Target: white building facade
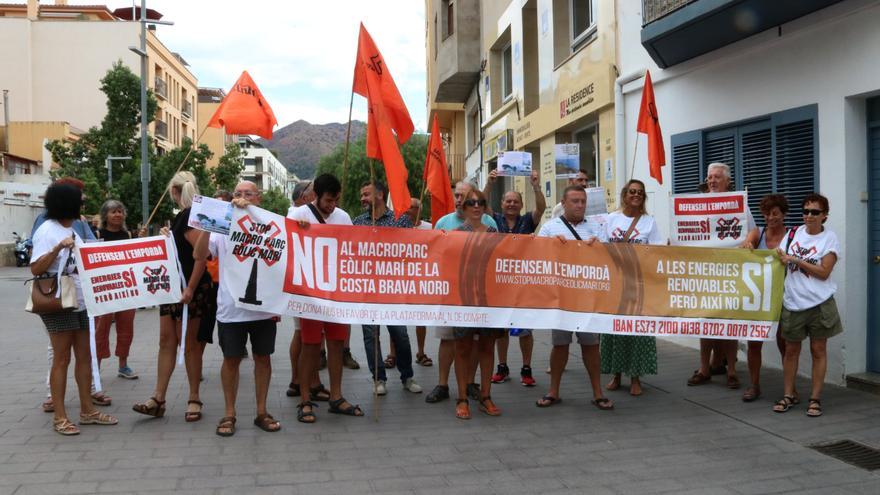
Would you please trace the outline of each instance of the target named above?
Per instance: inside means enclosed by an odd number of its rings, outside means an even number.
[[[267,191],[274,188],[280,189],[285,195],[289,196],[288,170],[275,156],[272,152],[248,136],[240,136],[239,141],[244,159],[244,169],[241,174],[242,179],[254,182],[261,191]]]
[[[665,233],[669,233],[670,194],[696,192],[710,162],[719,161],[730,164],[737,189],[748,189],[755,218],[761,218],[756,206],[764,194],[785,193],[793,209],[786,219],[788,227],[803,224],[799,205],[804,195],[816,190],[830,199],[830,215],[826,225],[839,236],[843,253],[832,274],[839,288],[836,297],[846,331],[828,341],[828,382],[843,384],[880,368],[880,92],[880,2],[864,0],[785,1],[789,18],[774,18],[767,8],[776,1],[617,1],[620,46],[619,77],[617,81],[617,167],[629,177],[635,162],[634,177],[645,181],[649,194],[648,207]],[[645,71],[650,69],[666,153],[663,186],[649,177],[644,135],[634,158],[634,142]],[[766,365],[781,366],[775,345],[765,345],[763,358]],[[809,351],[803,351],[800,371],[809,375]]]

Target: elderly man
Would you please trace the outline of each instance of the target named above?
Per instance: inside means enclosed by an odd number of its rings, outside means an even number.
[[[593,394],[592,404],[601,410],[613,409],[612,401],[604,397],[600,381],[600,335],[595,333],[552,330],[552,348],[550,357],[551,383],[547,394],[537,401],[537,407],[549,407],[561,402],[560,389],[562,374],[567,363],[569,354],[568,348],[575,337],[581,346],[583,363],[588,373]],[[544,237],[556,237],[563,243],[572,240],[585,240],[589,245],[597,240],[604,241],[604,231],[599,224],[592,222],[585,218],[587,195],[583,188],[578,185],[571,185],[566,188],[563,195],[563,215],[545,223],[537,236]]]
[[[353,220],[353,225],[366,226],[412,228],[412,219],[406,214],[401,215],[399,219],[395,219],[394,212],[387,208],[388,188],[383,182],[366,182],[361,188],[360,195],[362,207],[365,212]],[[399,358],[396,365],[400,373],[400,378],[404,389],[413,393],[421,393],[423,388],[415,382],[412,364],[411,348],[406,326],[388,325],[388,333]],[[377,360],[376,356],[382,356],[378,325],[362,325],[364,343],[369,368],[374,377],[374,390],[377,395],[383,395],[387,393],[386,384],[387,378],[384,362]]]
[[[725,370],[721,360],[722,355],[726,360],[727,387],[731,389],[739,389],[740,381],[736,373],[736,365],[738,346],[738,340],[700,339],[700,367],[688,380],[687,384],[692,387],[710,382],[712,374],[724,374]],[[706,184],[710,193],[722,193],[730,191],[731,174],[729,166],[719,162],[713,162],[707,168]],[[746,232],[743,238],[748,238],[753,235],[757,239],[756,225],[751,212],[747,209],[747,219]],[[716,366],[711,366],[713,351]]]
[[[267,412],[267,399],[271,374],[271,355],[274,351],[278,315],[238,308],[234,303],[235,298],[222,283],[218,289],[217,308],[218,335],[223,357],[221,376],[225,402],[225,412],[216,429],[217,435],[226,437],[235,434],[236,414],[236,402],[242,358],[247,354],[246,346],[249,339],[253,357],[257,415],[253,424],[267,432],[278,432],[282,425]],[[223,259],[230,255],[233,245],[228,236],[204,232],[200,236],[195,253],[195,259],[206,259],[208,253],[219,261],[221,281],[225,276]],[[254,182],[244,181],[235,186],[233,204],[237,207],[244,207],[250,204],[260,206],[261,195]]]
[[[342,395],[343,345],[350,333],[349,325],[302,318],[300,334],[303,347],[299,361],[298,377],[311,377],[317,369],[322,338],[326,340],[330,383],[329,398],[329,412],[353,416],[363,416],[363,412],[359,406],[350,404]],[[337,207],[341,197],[341,185],[338,179],[330,174],[322,174],[314,180],[315,200],[294,210],[288,217],[298,222],[304,227],[316,223],[342,225],[353,225],[349,215],[343,210]],[[303,399],[298,406],[298,421],[306,423],[314,423],[316,419],[315,412],[315,404],[308,400],[303,392]]]
[[[585,169],[580,169],[576,177],[568,179],[568,186],[578,186],[585,190],[589,185],[588,174]],[[551,213],[551,219],[555,219],[562,215],[563,211],[563,205],[561,200],[557,205],[555,205]]]
[[[439,365],[439,383],[426,397],[426,402],[435,403],[449,398],[448,378],[454,359],[454,337],[452,327],[435,327],[435,336],[441,340],[438,353]],[[463,203],[474,186],[461,180],[455,186],[453,194],[456,210],[440,218],[434,228],[438,230],[454,231],[464,223]],[[471,359],[472,369],[468,372],[472,382],[468,386],[469,396],[476,401],[480,399],[479,388],[473,381],[476,371],[478,359],[478,353],[474,352]],[[497,224],[489,215],[484,214],[481,219],[482,223],[497,229]]]
[[[529,180],[534,193],[535,201],[535,207],[533,211],[522,214],[522,210],[524,206],[522,195],[516,191],[508,191],[503,195],[501,203],[501,212],[493,212],[493,218],[496,222],[500,233],[523,234],[527,235],[534,233],[546,209],[546,202],[540,187],[538,173],[534,169]],[[518,335],[523,365],[520,371],[521,382],[522,386],[533,387],[536,383],[532,375],[531,361],[534,339],[531,330],[526,329],[511,330],[510,335]],[[502,383],[509,380],[510,371],[507,362],[509,344],[510,340],[509,336],[505,333],[504,337],[498,338],[496,342],[498,355],[498,363],[496,372],[492,377],[492,383]],[[488,197],[491,186],[497,179],[497,170],[491,170],[484,192]]]

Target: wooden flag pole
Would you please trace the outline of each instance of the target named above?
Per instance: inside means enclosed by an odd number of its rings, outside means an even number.
[[[342,190],[344,195],[346,191],[346,182],[349,154],[351,131],[353,106],[354,90],[352,84],[352,88],[350,100],[350,104],[346,136],[343,161],[342,181]]]
[[[195,142],[193,142],[191,147],[180,164],[177,168],[174,174],[175,175],[180,172],[193,151],[198,145],[205,133],[208,127],[207,125],[202,131]],[[142,228],[148,228],[159,207],[162,203],[168,192],[168,188],[167,186],[163,188],[163,192],[153,209],[146,223]]]
[[[639,136],[639,132],[637,132],[635,138],[632,168],[631,168],[629,180],[632,180],[634,175],[634,171],[636,162],[636,158],[638,146]],[[622,188],[623,186],[621,183],[620,187]]]

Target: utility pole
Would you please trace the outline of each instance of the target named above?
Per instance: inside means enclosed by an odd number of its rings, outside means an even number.
[[[130,156],[108,156],[105,160],[106,165],[108,173],[108,188],[112,186],[113,182],[112,175],[112,160],[130,160],[133,158]]]

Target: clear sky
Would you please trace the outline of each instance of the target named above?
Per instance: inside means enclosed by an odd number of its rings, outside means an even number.
[[[313,123],[347,122],[359,22],[363,22],[380,49],[406,103],[416,128],[426,130],[425,33],[424,0],[147,0],[147,7],[161,12],[166,20],[174,22],[173,26],[158,26],[157,34],[168,48],[181,54],[197,77],[200,86],[219,87],[228,90],[243,70],[248,70],[274,110],[280,127],[300,119]],[[366,120],[366,100],[355,94],[354,119]],[[111,9],[128,6],[132,3],[107,1]],[[79,4],[97,2],[74,0]]]

